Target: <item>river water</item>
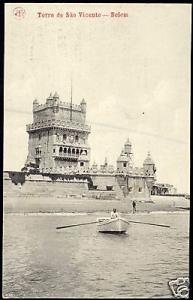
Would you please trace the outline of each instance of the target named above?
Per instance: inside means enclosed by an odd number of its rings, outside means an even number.
[[[131,224],[126,235],[117,235],[98,233],[95,224],[59,230],[55,230],[57,226],[93,221],[97,220],[95,215],[65,215],[43,214],[20,215],[8,214],[4,215],[3,262],[3,295],[8,298],[51,297],[66,298],[70,297],[81,298],[119,298],[142,297],[148,298],[173,297],[168,285],[168,280],[188,275],[189,271],[189,213],[160,213],[140,214],[129,217],[133,220],[171,225],[171,228],[165,228],[145,225]]]

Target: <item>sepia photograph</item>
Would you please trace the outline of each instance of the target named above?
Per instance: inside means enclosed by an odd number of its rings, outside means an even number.
[[[149,3],[5,3],[4,8],[4,113],[3,144],[3,215],[2,290],[3,298],[106,298],[110,299],[123,298],[182,298],[189,299],[190,158],[191,17],[192,5],[188,3],[175,4]]]

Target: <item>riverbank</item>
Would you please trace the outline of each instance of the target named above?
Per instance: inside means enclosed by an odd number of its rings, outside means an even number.
[[[49,197],[35,196],[31,197],[4,197],[4,201],[3,205],[4,209],[4,213],[84,213],[105,212],[109,212],[115,207],[119,212],[128,213],[132,212],[132,200],[128,199],[112,200],[87,198],[65,197],[55,197],[57,198]],[[189,208],[190,204],[189,200],[182,197],[177,197],[173,196],[169,197],[159,196],[152,196],[150,201],[146,201],[140,200],[137,201],[137,211],[140,212],[165,211],[181,211],[185,208]]]

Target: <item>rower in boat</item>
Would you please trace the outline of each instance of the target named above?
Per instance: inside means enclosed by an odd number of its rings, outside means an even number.
[[[113,219],[118,218],[118,214],[116,209],[114,207],[111,213],[111,219]]]

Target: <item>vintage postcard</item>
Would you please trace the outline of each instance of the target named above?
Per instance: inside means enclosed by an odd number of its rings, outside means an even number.
[[[5,3],[4,107],[3,233],[3,298],[189,298],[189,224],[190,202],[190,83],[191,61],[191,4],[108,3],[104,4],[90,3]]]

